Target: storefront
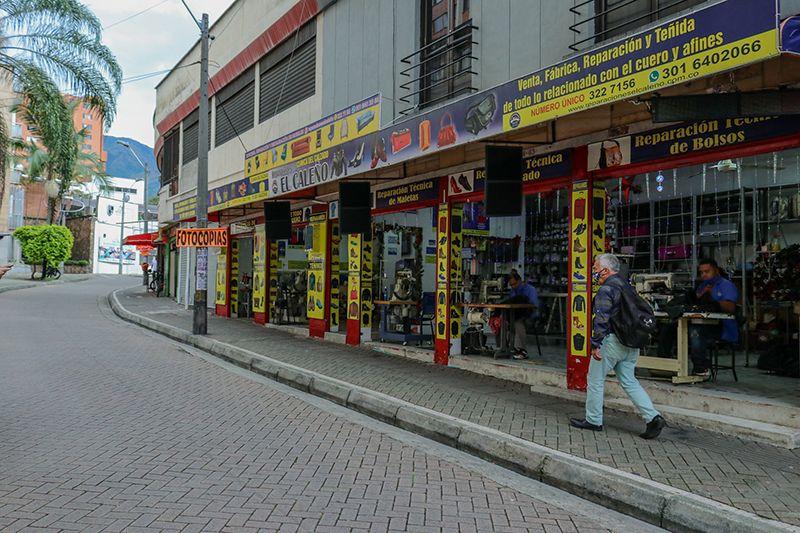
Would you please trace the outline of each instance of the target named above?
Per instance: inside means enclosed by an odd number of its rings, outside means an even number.
[[[746,29],[718,14],[725,6],[717,4],[590,53],[380,129],[380,96],[371,97],[247,153],[244,178],[210,193],[210,212],[223,210],[222,225],[231,227],[231,247],[220,254],[217,273],[217,313],[303,328],[316,338],[343,334],[351,346],[374,340],[420,347],[438,364],[448,364],[450,358],[487,353],[493,342],[492,313],[474,309],[475,304],[492,304],[508,295],[507,278],[514,270],[538,290],[539,304],[525,338],[532,360],[566,370],[569,388],[584,389],[591,341],[592,260],[603,251],[621,255],[641,292],[647,292],[654,303],[696,280],[698,258],[713,256],[739,287],[744,363],[756,364],[755,346],[760,339],[792,341],[798,316],[794,312],[796,279],[787,277],[800,238],[799,125],[790,117],[716,120],[657,127],[637,96],[778,57],[776,17],[749,0],[736,0],[739,9],[753,11],[753,22]],[[522,184],[521,214],[507,217],[485,216],[485,144],[524,145]],[[373,227],[368,234],[339,234],[338,183],[349,180],[371,182]],[[292,216],[292,239],[270,242],[259,214],[265,200],[297,201]],[[643,360],[643,369],[685,377],[686,369],[676,367],[675,353],[660,353],[656,345]],[[725,44],[707,38],[699,49],[698,37],[725,33]],[[233,206],[245,207],[237,219],[224,215]],[[250,230],[237,235],[235,224],[247,220]]]
[[[377,187],[373,192],[373,222],[372,237],[374,262],[373,267],[372,286],[375,308],[372,337],[382,342],[393,342],[421,347],[427,349],[433,346],[437,252],[436,207],[442,194],[441,180],[436,177],[422,180]],[[370,273],[362,270],[362,274]]]
[[[598,182],[604,182],[609,195],[610,211],[616,221],[609,229],[609,242],[614,252],[626,258],[635,287],[659,310],[665,311],[697,283],[698,262],[710,259],[719,264],[722,275],[731,280],[739,291],[735,316],[739,342],[726,345],[719,367],[754,367],[780,375],[797,377],[800,354],[798,331],[800,287],[797,269],[800,245],[800,126],[794,117],[767,117],[756,119],[705,121],[660,128],[588,146],[590,175]],[[662,336],[648,351],[640,366],[662,371],[665,359],[675,358],[673,344]],[[602,168],[597,164],[606,150],[614,151],[619,165]]]

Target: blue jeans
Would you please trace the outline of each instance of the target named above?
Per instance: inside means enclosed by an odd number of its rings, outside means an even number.
[[[609,334],[603,341],[600,350],[602,360],[591,359],[588,376],[586,407],[586,419],[590,424],[603,425],[603,408],[605,379],[611,369],[615,371],[620,384],[645,421],[649,422],[659,414],[655,409],[651,400],[638,381],[635,376],[635,368],[639,353],[639,349],[623,346],[613,334]]]
[[[693,365],[693,371],[698,372],[708,370],[711,365],[710,354],[709,356],[710,348],[721,336],[721,327],[717,325],[691,324],[689,327],[689,339],[690,355]]]

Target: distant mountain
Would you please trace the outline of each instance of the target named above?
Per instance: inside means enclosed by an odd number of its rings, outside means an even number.
[[[152,148],[130,138],[110,136],[106,135],[104,146],[107,156],[106,173],[113,177],[135,178],[143,176],[143,170],[141,166],[127,148],[117,143],[118,140],[129,143],[132,149],[141,160],[148,165],[148,196],[152,197],[157,195],[160,184],[160,174],[158,170]]]

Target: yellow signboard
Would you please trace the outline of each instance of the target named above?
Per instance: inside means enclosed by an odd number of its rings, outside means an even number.
[[[319,221],[313,223],[313,247],[308,253],[307,301],[307,318],[325,320],[327,283],[325,279],[328,223],[326,217]]]
[[[775,2],[762,0],[728,0],[688,14],[633,35],[614,43],[579,55],[516,80],[507,94],[517,93],[503,101],[503,130],[507,131],[541,123],[562,116],[633,97],[768,59],[779,54],[777,28],[775,21]]]
[[[221,248],[217,258],[216,287],[216,291],[215,304],[223,306],[226,304],[227,300],[227,248]]]
[[[267,249],[266,244],[265,225],[257,225],[254,232],[253,247],[253,286],[252,291],[253,313],[266,313],[266,258]]]
[[[295,162],[304,166],[304,160],[312,161],[315,156],[341,144],[374,133],[380,129],[380,97],[376,95],[364,101],[349,107],[308,126],[258,148],[246,154],[245,165],[245,177],[250,179],[251,184],[268,180],[270,170]]]
[[[361,257],[361,242],[362,238],[360,234],[350,234],[348,237],[348,278],[347,315],[347,320],[359,320],[360,308],[360,279]]]
[[[591,334],[590,313],[590,303],[588,291],[588,281],[591,271],[590,254],[590,248],[594,245],[592,235],[593,231],[589,213],[592,204],[587,186],[587,182],[583,181],[574,184],[571,197],[571,207],[570,212],[571,230],[569,239],[570,279],[570,302],[568,322],[570,329],[570,355],[583,357],[588,356],[589,338]]]

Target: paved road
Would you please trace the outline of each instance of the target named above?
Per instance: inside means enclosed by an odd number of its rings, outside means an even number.
[[[130,279],[107,277],[80,283],[8,292],[0,297],[0,530],[126,530],[335,531],[360,530],[532,531],[653,530],[649,526],[448,448],[235,368],[114,318],[103,297],[113,288],[132,284]]]
[[[211,317],[209,325],[210,336],[214,339],[413,403],[449,415],[690,492],[769,518],[800,526],[800,449],[788,450],[671,423],[658,439],[647,441],[638,438],[643,423],[636,415],[606,411],[604,432],[587,432],[568,427],[568,417],[583,415],[582,404],[530,392],[529,387],[450,368],[418,363],[402,358],[385,356],[368,349],[357,350],[332,343],[324,343],[253,325],[251,321]],[[191,313],[167,298],[144,297],[141,288],[119,292],[121,304],[130,311],[185,330],[191,330]]]

